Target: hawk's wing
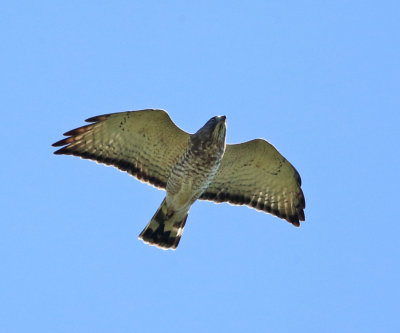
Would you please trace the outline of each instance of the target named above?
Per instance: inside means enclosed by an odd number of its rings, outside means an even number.
[[[305,200],[301,188],[301,179],[295,168],[270,144],[266,140],[257,139],[239,144],[227,145],[220,167],[215,177],[200,199],[211,200],[217,202],[226,202],[239,205],[247,205],[256,209],[265,211],[291,222],[294,226],[299,226],[299,221],[304,221]]]
[[[171,170],[178,158],[187,146],[189,138],[189,134],[178,128],[172,121],[167,113],[162,110],[150,110],[131,111],[98,116],[85,120],[93,123],[70,131],[64,134],[69,137],[54,143],[53,146],[65,146],[54,153],[59,154],[73,155],[114,166],[123,171],[127,171],[139,179],[161,188],[165,188]]]

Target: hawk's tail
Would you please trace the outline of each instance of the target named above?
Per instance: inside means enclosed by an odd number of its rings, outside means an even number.
[[[167,209],[166,200],[164,200],[152,219],[143,231],[139,234],[139,239],[141,239],[146,243],[159,247],[163,249],[175,249],[178,245],[184,228],[188,213],[182,217],[182,215],[178,216],[178,214],[167,214]]]

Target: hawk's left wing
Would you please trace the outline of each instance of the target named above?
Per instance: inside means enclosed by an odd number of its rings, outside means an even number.
[[[166,111],[150,109],[146,110],[122,112],[94,117],[86,120],[93,123],[70,131],[64,134],[69,137],[54,143],[54,147],[65,146],[54,153],[58,154],[73,155],[114,166],[121,170],[126,171],[141,180],[161,188],[165,188],[170,173],[178,158],[184,151],[188,144],[189,134],[175,126]]]
[[[273,146],[263,139],[257,139],[240,144],[227,145],[226,150],[219,169],[215,177],[207,189],[199,199],[210,200],[217,202],[228,202],[232,204],[245,205],[270,213],[286,220],[296,226],[300,225],[299,221],[304,221],[305,200],[301,187],[301,178],[296,170]]]

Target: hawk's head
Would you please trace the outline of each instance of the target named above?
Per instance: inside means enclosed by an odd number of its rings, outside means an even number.
[[[194,134],[192,136],[192,140],[208,144],[212,144],[218,146],[225,146],[226,128],[226,116],[216,116],[211,118],[207,123]]]

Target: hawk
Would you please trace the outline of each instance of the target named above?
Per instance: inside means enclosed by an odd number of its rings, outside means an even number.
[[[225,202],[236,205],[245,205],[271,214],[286,220],[298,227],[305,218],[304,212],[305,202],[299,173],[272,145],[261,138],[238,144],[226,144],[226,116],[217,116],[212,118],[194,134],[190,134],[178,128],[165,110],[148,109],[144,110],[121,112],[97,116],[85,120],[91,124],[68,131],[64,135],[68,137],[53,144],[54,147],[64,146],[54,154],[72,155],[110,165],[127,172],[142,181],[166,190],[166,196],[154,216],[138,237],[146,243],[165,249],[177,249],[190,208],[197,199],[214,201],[218,203]]]

